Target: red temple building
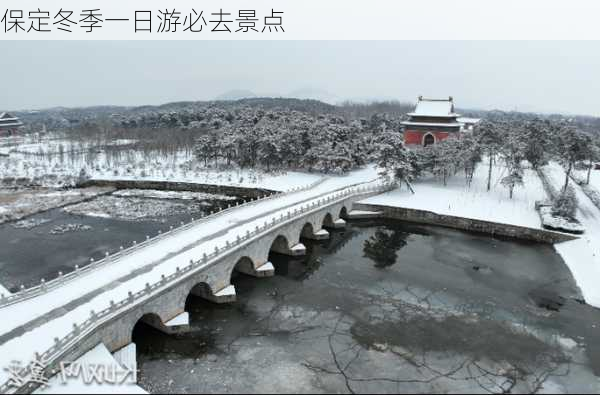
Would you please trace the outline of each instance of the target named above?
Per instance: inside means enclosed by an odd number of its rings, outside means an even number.
[[[408,114],[410,118],[408,121],[402,122],[404,129],[404,141],[406,146],[411,147],[431,145],[449,138],[460,136],[464,125],[458,120],[459,114],[454,112],[454,105],[453,98],[443,99],[427,99],[420,96],[414,112]]]
[[[0,136],[9,136],[15,134],[18,130],[23,124],[18,118],[11,115],[5,112],[0,113]]]

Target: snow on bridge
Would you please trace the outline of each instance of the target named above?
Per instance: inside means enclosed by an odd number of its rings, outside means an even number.
[[[161,286],[184,275],[186,271],[201,270],[211,257],[218,256],[214,260],[222,259],[218,253],[233,245],[239,245],[266,230],[270,224],[282,223],[295,214],[309,213],[330,202],[337,203],[336,209],[345,205],[344,197],[360,196],[357,188],[352,186],[361,183],[361,188],[377,186],[375,169],[371,167],[344,177],[331,177],[310,188],[237,208],[164,236],[117,259],[107,261],[93,270],[84,271],[63,282],[60,286],[46,288],[40,293],[0,308],[0,351],[0,366],[7,367],[14,360],[20,360],[26,364],[47,350],[59,351],[58,345],[77,344],[79,331],[86,327],[81,324],[93,322],[105,313],[114,311],[137,298],[143,298]],[[223,281],[212,284],[211,295],[230,285]],[[0,383],[5,383],[9,378],[6,370],[0,370]],[[310,231],[318,233],[322,224],[313,224]],[[267,261],[263,256],[263,262],[254,262],[254,270]],[[329,218],[329,222],[335,220],[339,213],[333,213]],[[273,250],[277,247],[279,235],[273,243]],[[72,337],[63,339],[70,332]],[[265,253],[268,258],[268,247]]]

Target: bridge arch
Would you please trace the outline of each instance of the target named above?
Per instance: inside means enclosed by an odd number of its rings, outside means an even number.
[[[330,214],[332,213],[327,213],[323,218],[322,223],[322,227],[327,228],[333,228],[334,226],[334,220],[332,215]]]
[[[348,217],[348,211],[346,206],[342,206],[339,213],[338,218],[345,219]]]
[[[281,253],[285,254],[291,247],[287,237],[281,234],[278,234],[273,240],[270,245],[269,252],[269,253],[272,252]]]
[[[144,340],[144,327],[148,326],[161,331],[163,327],[164,329],[164,324],[160,316],[156,313],[145,313],[139,317],[136,321],[134,321],[133,325],[129,331],[130,341],[134,343],[139,347],[150,347]]]
[[[303,226],[300,232],[300,238],[312,238],[315,232],[314,225],[310,222],[306,222]]]
[[[213,291],[209,284],[205,282],[194,282],[188,288],[187,292],[185,292],[184,308],[187,308],[188,304],[190,300],[190,296],[195,296],[203,298],[208,298],[213,295]]]
[[[236,263],[232,266],[229,274],[229,278],[232,278],[234,272],[237,272],[246,274],[250,274],[254,272],[256,267],[255,261],[251,257],[244,255],[238,259]]]

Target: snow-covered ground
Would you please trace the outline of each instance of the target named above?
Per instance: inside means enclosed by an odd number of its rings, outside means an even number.
[[[572,177],[579,183],[583,190],[590,199],[594,202],[597,207],[600,207],[600,170],[592,170],[590,177],[590,182],[588,186],[587,181],[587,171],[574,171]]]
[[[163,156],[159,154],[146,154],[136,151],[127,151],[116,158],[101,151],[92,153],[68,155],[26,155],[12,152],[10,157],[0,157],[0,181],[5,180],[5,184],[9,186],[24,180],[33,180],[37,184],[49,187],[73,186],[77,182],[82,171],[90,178],[102,180],[138,180],[183,182],[270,189],[279,191],[308,185],[323,178],[322,174],[289,171],[269,172],[253,169],[244,169],[221,165],[216,169],[211,162],[207,168],[189,153],[181,152],[173,155]]]
[[[116,175],[108,173],[104,173],[98,174],[92,173],[92,178],[99,180],[129,180],[162,181],[195,183],[253,188],[263,188],[278,191],[284,191],[293,188],[301,187],[309,185],[323,178],[323,174],[315,174],[291,171],[272,174],[258,170],[238,169],[201,169],[195,172],[181,171],[176,171],[168,174],[157,172],[150,174],[142,174],[132,175],[126,174]]]
[[[42,387],[35,391],[34,394],[133,394],[144,394],[148,393],[132,381],[131,367],[124,369],[110,353],[103,344],[98,344],[95,348],[89,351],[75,361],[86,373],[82,373],[77,377],[64,377],[60,373],[50,379],[47,387]],[[114,374],[115,383],[109,383],[107,380],[101,383],[91,380],[92,375],[91,370],[96,366],[100,366],[106,368],[109,374]],[[69,373],[65,371],[65,376]]]
[[[7,295],[7,296],[11,294],[1,283],[0,286],[0,294],[2,294]]]
[[[308,190],[288,195],[247,207],[242,207],[226,214],[162,240],[121,259],[118,264],[108,265],[100,269],[81,276],[65,285],[33,299],[0,309],[0,317],[11,319],[0,319],[0,337],[18,328],[24,328],[28,331],[0,345],[0,366],[7,366],[17,356],[25,361],[31,360],[35,352],[42,352],[52,346],[54,337],[62,337],[70,331],[74,322],[83,322],[88,318],[91,310],[101,311],[108,306],[111,300],[118,301],[126,298],[129,291],[136,292],[144,288],[146,283],[154,283],[160,280],[162,275],[170,275],[176,266],[183,267],[192,259],[196,260],[204,254],[214,251],[216,246],[220,247],[260,225],[305,204],[315,202],[321,194],[356,183],[371,181],[377,178],[377,170],[373,167],[368,167],[345,176],[328,178],[322,183]],[[60,308],[84,294],[92,293],[101,289],[105,290],[72,310]],[[57,316],[42,325],[28,325],[31,321],[47,313]],[[134,272],[139,274],[134,278],[119,284],[118,281]],[[7,381],[7,373],[0,370],[0,382]],[[198,240],[204,241],[196,245]]]
[[[65,154],[71,152],[85,152],[99,146],[98,142],[93,140],[85,141],[75,141],[50,135],[45,137],[37,138],[31,136],[25,137],[22,141],[15,143],[8,142],[7,147],[3,148],[12,153],[20,153],[33,155],[37,155],[41,153],[53,155],[62,153]],[[100,146],[123,146],[135,144],[138,140],[126,139],[119,139],[101,143]]]
[[[579,209],[577,213],[577,218],[584,226],[587,231],[577,240],[556,244],[555,248],[569,267],[588,304],[600,308],[600,211],[577,184],[572,183],[579,201]],[[561,188],[565,179],[565,173],[562,167],[554,162],[544,167],[545,174],[557,189]]]
[[[421,180],[413,184],[414,196],[405,187],[367,199],[362,202],[366,203],[425,210],[441,214],[535,228],[541,228],[541,223],[539,215],[535,209],[535,202],[547,198],[543,186],[538,176],[533,170],[527,169],[524,176],[524,186],[515,189],[513,199],[509,199],[508,190],[500,184],[500,180],[506,175],[506,169],[498,164],[494,165],[492,176],[492,190],[487,192],[487,181],[488,167],[481,163],[477,168],[470,188],[466,186],[465,179],[461,173],[448,180],[448,185],[444,187],[441,181],[432,178]]]
[[[596,190],[600,192],[600,170],[592,170],[590,178],[590,186],[594,187]],[[587,179],[587,170],[574,170],[573,175],[577,180],[586,181]]]

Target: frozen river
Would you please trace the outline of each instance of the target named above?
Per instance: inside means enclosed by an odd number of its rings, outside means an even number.
[[[186,307],[190,314],[190,333],[169,337],[140,323],[134,332],[134,340],[138,346],[141,386],[152,392],[312,392],[514,392],[600,392],[600,311],[582,303],[580,294],[569,271],[551,246],[502,240],[446,229],[393,222],[352,223],[345,232],[333,232],[330,241],[315,243],[305,241],[310,253],[301,259],[272,255],[277,275],[271,278],[259,279],[239,275],[233,281],[237,290],[238,302],[228,305],[215,305],[190,296]]]
[[[99,196],[90,201],[33,215],[21,221],[0,224],[0,284],[14,293],[22,283],[27,286],[37,285],[42,278],[49,280],[55,278],[59,272],[68,273],[78,264],[80,268],[90,263],[90,258],[99,259],[104,257],[105,252],[117,252],[120,246],[130,247],[134,240],[139,242],[144,240],[146,235],[155,236],[158,231],[167,232],[170,226],[179,226],[181,221],[189,222],[192,217],[199,218],[206,215],[211,211],[242,201],[243,197],[210,195],[172,192],[179,199],[172,199],[170,195],[163,196],[164,192],[158,191],[128,190],[114,193],[110,196]]]

